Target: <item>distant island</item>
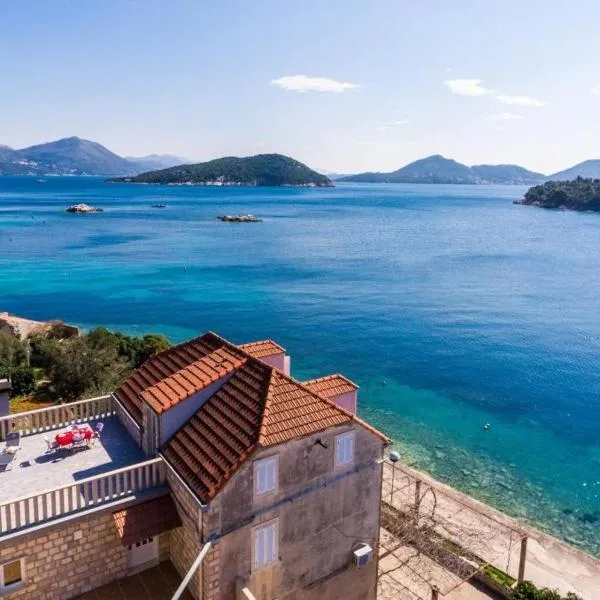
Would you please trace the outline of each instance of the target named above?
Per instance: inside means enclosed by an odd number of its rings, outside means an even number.
[[[552,181],[530,188],[525,195],[524,199],[515,201],[515,204],[528,205],[545,208],[600,212],[600,179],[595,179],[579,177],[570,181]]]
[[[471,167],[439,155],[433,155],[413,162],[395,171],[387,173],[369,172],[346,176],[338,178],[337,181],[346,182],[389,183],[457,184],[498,184],[531,185],[543,182],[546,178],[543,174],[530,171],[517,165],[476,165]]]
[[[305,165],[289,157],[278,154],[263,154],[243,158],[233,157],[225,157],[202,163],[178,166],[145,173],[132,177],[109,178],[107,182],[175,185],[255,186],[331,187],[335,186],[329,178],[312,170]]]
[[[143,157],[122,157],[112,152],[99,143],[73,136],[16,150],[6,145],[0,145],[0,175],[60,176],[66,175],[113,176],[135,175],[153,169],[164,168],[187,162],[185,158],[169,155],[151,155]]]

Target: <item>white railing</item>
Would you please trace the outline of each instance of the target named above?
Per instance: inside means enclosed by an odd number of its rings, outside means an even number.
[[[166,472],[163,458],[155,458],[150,460],[106,473],[77,481],[70,484],[6,502],[0,504],[0,537],[17,530],[41,524],[45,522],[99,506],[131,495],[158,487],[166,483]]]
[[[13,414],[0,418],[0,442],[6,440],[6,434],[12,431],[16,431],[23,435],[29,435],[45,431],[62,428],[72,424],[88,422],[97,419],[106,418],[115,414],[116,410],[113,398],[107,395],[71,403],[59,405],[47,408]]]

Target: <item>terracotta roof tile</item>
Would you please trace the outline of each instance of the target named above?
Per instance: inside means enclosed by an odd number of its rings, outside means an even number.
[[[171,496],[166,495],[113,513],[113,518],[123,545],[128,546],[170,530],[181,525],[181,521]]]
[[[285,351],[271,340],[236,346],[212,333],[203,336],[159,354],[142,365],[114,394],[141,423],[142,403],[148,403],[156,412],[161,413],[225,375],[230,376],[201,407],[162,447],[162,454],[203,503],[210,501],[230,479],[240,466],[256,449],[282,443],[349,422],[357,422],[385,441],[385,436],[330,400],[328,396],[337,395],[339,389],[355,390],[356,386],[338,374],[302,384],[259,359]]]
[[[303,385],[312,391],[325,397],[329,398],[358,390],[358,386],[341,374],[334,374],[303,382]]]
[[[188,396],[202,388],[208,371],[196,370],[195,365],[212,353],[224,347],[226,342],[215,334],[210,332],[202,336],[168,349],[150,358],[139,368],[115,391],[115,395],[129,412],[138,424],[142,424],[142,404],[144,400],[148,402],[155,410],[159,409],[163,410],[177,402],[184,394],[178,386],[185,388],[180,377],[185,378],[189,383],[187,390]],[[168,378],[167,386],[154,387]],[[147,392],[148,399],[142,399],[143,392]],[[168,379],[175,375],[180,375],[172,380]]]
[[[285,353],[285,349],[273,341],[271,340],[263,340],[259,341],[239,345],[238,347],[245,352],[255,358],[261,359],[267,357]]]

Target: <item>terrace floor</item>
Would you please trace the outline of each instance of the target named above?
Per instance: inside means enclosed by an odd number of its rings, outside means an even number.
[[[44,437],[49,437],[51,441],[60,430],[54,430],[21,437],[19,449],[8,469],[0,473],[0,503],[22,497],[36,494],[43,491],[68,485],[85,478],[109,472],[144,460],[145,456],[115,416],[105,419],[101,438],[96,440],[94,446],[47,452]],[[96,422],[91,422],[89,426],[94,427]]]
[[[170,600],[182,580],[170,561],[165,561],[156,566],[88,592],[76,598],[75,600]],[[181,596],[182,600],[194,600],[187,590]]]

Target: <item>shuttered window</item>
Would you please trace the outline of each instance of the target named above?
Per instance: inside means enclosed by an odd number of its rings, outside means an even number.
[[[354,460],[355,432],[348,432],[335,437],[335,466],[338,467],[351,464]]]
[[[272,491],[276,491],[278,486],[278,460],[276,456],[256,461],[254,470],[255,486],[255,495],[261,495]]]
[[[16,587],[20,587],[19,584],[23,584],[25,580],[25,559],[18,559],[1,565],[0,566],[0,593],[7,592]]]
[[[258,527],[253,531],[254,543],[254,568],[259,568],[270,564],[274,562],[278,559],[278,523],[276,519],[265,525]]]

